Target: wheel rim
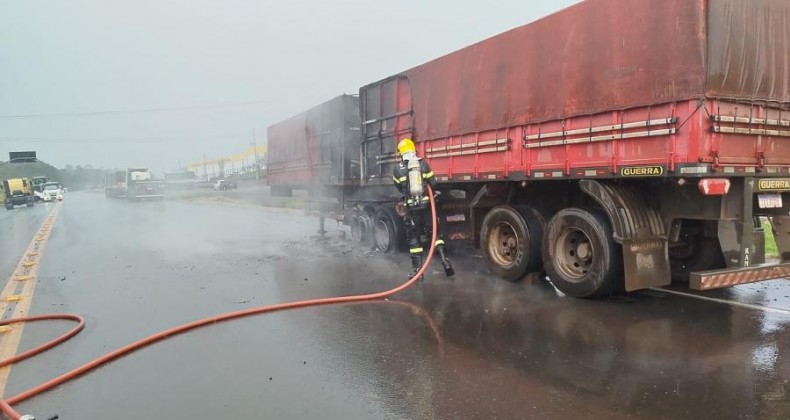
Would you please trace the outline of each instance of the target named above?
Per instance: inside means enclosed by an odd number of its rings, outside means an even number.
[[[389,248],[392,240],[390,231],[386,221],[382,219],[377,221],[375,226],[374,233],[375,240],[377,248],[383,251],[387,251]]]
[[[506,222],[499,222],[490,231],[488,239],[488,252],[492,259],[497,265],[505,267],[515,264],[518,252],[519,242],[516,232],[512,225]]]
[[[594,247],[588,235],[581,230],[573,228],[569,228],[560,235],[555,243],[556,267],[565,278],[572,281],[580,281],[588,274],[592,267],[595,257]]]
[[[352,239],[353,241],[358,243],[362,241],[362,230],[361,223],[358,217],[354,216],[351,220],[350,224]]]

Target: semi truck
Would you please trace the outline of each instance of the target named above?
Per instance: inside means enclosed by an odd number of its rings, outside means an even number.
[[[159,179],[155,179],[148,168],[128,168],[124,171],[117,171],[109,173],[105,176],[105,193],[107,197],[118,197],[130,200],[157,199],[164,199],[165,193],[164,181]]]
[[[34,207],[35,198],[31,181],[26,178],[15,178],[2,181],[2,186],[4,198],[4,205],[7,210],[12,210],[19,205],[25,205],[28,207]]]
[[[43,199],[43,185],[50,180],[45,176],[35,176],[30,179],[32,186],[34,192],[35,200],[40,201]]]
[[[358,96],[342,96],[269,128],[268,178],[274,194],[288,194],[295,188],[307,189],[323,212],[350,226],[353,239],[392,252],[402,243],[403,225],[396,211],[400,199],[391,179],[398,140],[411,137],[439,180],[441,225],[446,239],[467,241],[479,249],[493,274],[510,281],[545,273],[558,290],[573,297],[592,297],[683,282],[694,290],[707,290],[790,276],[790,37],[790,2],[783,0],[587,0],[542,19],[361,87]],[[781,260],[766,261],[765,235],[759,218],[770,218]]]

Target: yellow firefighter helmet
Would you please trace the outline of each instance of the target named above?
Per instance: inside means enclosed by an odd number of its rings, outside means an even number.
[[[397,148],[400,155],[404,155],[405,153],[412,152],[416,152],[416,148],[414,143],[411,139],[407,138],[403,138],[398,144]]]

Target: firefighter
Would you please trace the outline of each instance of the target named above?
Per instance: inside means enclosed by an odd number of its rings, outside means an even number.
[[[411,139],[403,138],[397,146],[398,152],[402,159],[395,167],[393,173],[393,179],[396,186],[403,196],[405,210],[404,221],[407,239],[413,270],[412,276],[418,272],[422,265],[424,252],[423,243],[430,241],[433,222],[426,183],[430,185],[434,192],[434,198],[437,202],[440,192],[436,190],[437,182],[428,163],[417,156],[415,145]],[[448,277],[454,275],[454,270],[446,254],[445,242],[438,233],[435,248],[442,263],[445,273]],[[427,234],[427,240],[420,238]]]

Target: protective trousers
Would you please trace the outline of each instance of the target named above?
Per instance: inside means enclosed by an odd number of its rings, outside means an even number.
[[[404,219],[406,230],[406,237],[413,269],[412,275],[419,271],[423,262],[423,255],[426,250],[423,245],[430,242],[433,225],[430,208],[419,208],[417,209],[407,209]],[[454,270],[446,254],[445,243],[439,231],[435,244],[436,253],[440,257],[446,276],[453,276]],[[439,223],[437,227],[442,227]]]

